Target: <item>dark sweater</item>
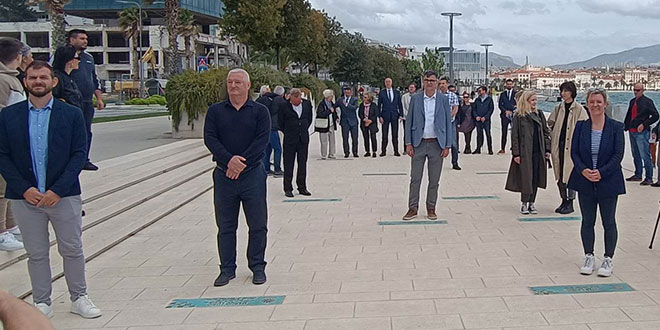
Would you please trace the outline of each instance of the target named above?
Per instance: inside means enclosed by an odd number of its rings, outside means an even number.
[[[238,112],[229,101],[222,102],[211,105],[208,110],[206,117],[204,131],[204,142],[213,155],[213,159],[221,170],[226,171],[229,162],[233,156],[239,155],[246,159],[245,163],[247,167],[242,173],[246,173],[259,166],[263,166],[266,146],[269,142],[271,126],[269,110],[264,106],[249,99]]]
[[[91,102],[95,91],[100,88],[95,69],[94,59],[92,55],[84,51],[79,53],[80,61],[80,68],[71,72],[71,77],[75,82],[79,89],[82,95],[82,102]]]
[[[489,96],[488,96],[482,101],[481,97],[477,97],[477,98],[472,104],[472,115],[474,118],[479,117],[485,117],[487,121],[490,120],[492,114],[494,110],[494,104],[493,99]]]

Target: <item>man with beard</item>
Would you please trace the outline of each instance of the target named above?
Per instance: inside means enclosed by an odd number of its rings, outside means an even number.
[[[88,38],[86,30],[75,29],[68,32],[68,43],[78,51],[80,60],[79,69],[72,71],[71,76],[82,94],[82,110],[85,121],[85,127],[87,135],[87,159],[83,170],[95,171],[99,168],[91,162],[89,158],[89,150],[91,149],[92,135],[92,122],[95,110],[92,97],[96,96],[96,105],[99,110],[103,110],[105,106],[96,73],[94,60],[93,56],[85,51],[88,44]]]
[[[87,141],[84,128],[84,119],[81,110],[53,98],[52,89],[58,82],[50,65],[42,61],[34,61],[26,70],[25,82],[29,93],[29,99],[3,109],[0,113],[0,174],[7,180],[6,198],[11,200],[11,208],[22,234],[23,240],[28,257],[28,269],[31,281],[34,304],[45,316],[52,317],[51,296],[52,290],[50,262],[49,221],[55,232],[59,252],[63,259],[64,271],[72,303],[71,312],[86,318],[101,317],[101,312],[88,297],[85,275],[85,260],[82,247],[82,203],[79,176],[85,163]]]

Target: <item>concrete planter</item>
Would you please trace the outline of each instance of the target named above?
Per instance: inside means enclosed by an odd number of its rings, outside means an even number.
[[[188,117],[185,111],[182,115],[181,121],[178,128],[178,132],[173,126],[172,129],[172,134],[173,138],[180,139],[203,138],[203,132],[205,120],[205,114],[201,114],[197,120],[193,121],[191,125],[188,125]]]

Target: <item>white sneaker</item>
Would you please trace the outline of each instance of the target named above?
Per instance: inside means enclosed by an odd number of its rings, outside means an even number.
[[[583,275],[592,275],[595,268],[595,258],[593,254],[585,254],[584,264],[579,272]]]
[[[610,277],[613,271],[613,262],[611,258],[609,257],[605,257],[601,266],[598,271],[598,276],[603,277]]]
[[[521,210],[521,214],[526,215],[530,214],[529,207],[528,209],[528,204],[526,203],[522,203]]]
[[[49,319],[53,317],[53,310],[51,306],[44,303],[38,303],[33,305],[44,315]]]
[[[71,313],[79,315],[84,318],[89,319],[100,317],[102,314],[100,308],[96,307],[89,297],[86,295],[78,298],[76,301],[72,302]]]
[[[23,241],[22,236],[22,234],[18,226],[13,227],[15,228],[8,229],[8,233],[9,231],[17,240],[21,242]]]
[[[528,209],[530,214],[538,214],[538,212],[536,208],[535,207],[534,203],[529,203],[529,205]]]
[[[1,234],[0,235],[0,250],[5,251],[14,251],[19,250],[24,248],[24,244],[19,241],[16,238],[11,232],[8,231]]]

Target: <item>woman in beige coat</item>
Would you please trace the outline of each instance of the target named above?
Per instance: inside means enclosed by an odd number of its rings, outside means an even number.
[[[576,193],[567,187],[570,175],[573,169],[573,163],[571,159],[571,148],[573,135],[577,122],[589,119],[587,111],[575,100],[577,92],[576,85],[571,81],[563,83],[560,87],[561,96],[563,101],[555,107],[548,119],[548,125],[551,130],[551,150],[554,172],[562,202],[555,212],[562,214],[569,214],[574,212],[573,203]]]

